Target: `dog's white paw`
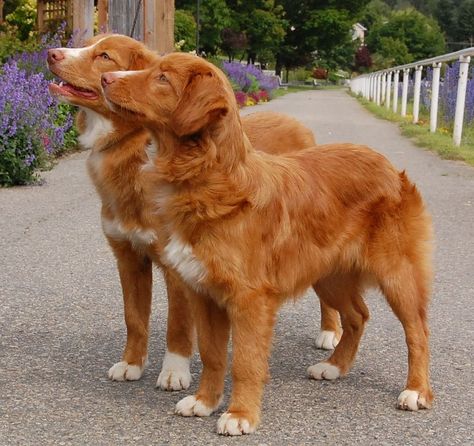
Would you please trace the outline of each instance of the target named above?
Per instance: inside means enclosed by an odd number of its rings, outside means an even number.
[[[217,430],[219,434],[224,435],[230,435],[235,436],[245,434],[249,434],[255,432],[255,426],[252,426],[246,418],[233,416],[230,412],[224,412],[219,419],[217,425]]]
[[[182,399],[176,404],[175,409],[175,413],[187,417],[195,416],[202,417],[206,417],[211,415],[217,408],[211,408],[204,404],[201,400],[197,400],[195,396],[191,395],[186,397]]]
[[[165,355],[161,372],[157,380],[156,386],[164,390],[175,391],[188,389],[191,383],[192,378],[190,373],[189,358],[173,353],[167,351]]]
[[[339,343],[339,339],[336,334],[336,332],[332,331],[322,330],[318,335],[315,340],[315,344],[317,348],[327,350],[331,350],[335,348]]]
[[[404,410],[416,411],[419,409],[426,409],[430,407],[425,398],[417,391],[406,389],[400,393],[397,404],[398,408]]]
[[[334,365],[330,364],[326,362],[322,362],[315,365],[309,367],[307,371],[310,378],[318,380],[332,380],[337,379],[340,375],[340,371],[338,367]]]
[[[111,367],[108,372],[108,376],[110,380],[117,381],[132,381],[140,379],[143,373],[145,366],[140,367],[140,366],[128,364],[128,363],[124,361],[120,361]]]

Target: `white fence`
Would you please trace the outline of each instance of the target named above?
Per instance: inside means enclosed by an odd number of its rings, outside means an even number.
[[[352,92],[363,95],[366,99],[374,102],[378,105],[384,104],[387,109],[391,107],[395,114],[398,110],[400,74],[403,74],[400,114],[405,117],[407,110],[409,77],[412,70],[414,70],[413,115],[413,122],[417,123],[419,118],[422,72],[424,67],[433,66],[433,77],[431,86],[430,131],[435,132],[437,127],[441,68],[443,63],[459,60],[459,79],[457,87],[457,96],[454,120],[453,141],[456,146],[460,146],[463,128],[466,93],[470,60],[474,53],[474,47],[470,48],[436,57],[359,76],[350,81],[350,88]]]

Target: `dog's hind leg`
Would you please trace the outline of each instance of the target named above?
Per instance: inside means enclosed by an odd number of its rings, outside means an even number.
[[[342,333],[340,322],[339,313],[328,305],[321,299],[319,298],[321,315],[321,323],[320,332],[316,338],[315,344],[318,349],[331,350],[336,347],[341,337]]]
[[[123,293],[125,319],[127,330],[127,341],[121,361],[113,365],[108,372],[109,378],[116,381],[137,380],[141,377],[146,364],[148,344],[148,330],[152,296],[152,264],[150,259],[134,250],[128,241],[118,241],[108,237],[110,244],[116,257]]]
[[[178,390],[187,389],[191,383],[190,364],[190,359],[193,353],[193,346],[195,335],[195,329],[192,308],[186,292],[187,288],[173,272],[164,269],[164,276],[167,288],[168,302],[167,343],[167,347],[161,371],[157,380],[156,386],[164,390]]]
[[[341,319],[343,331],[341,338],[333,353],[328,360],[309,367],[308,372],[310,378],[317,379],[326,379],[331,380],[347,373],[353,363],[364,328],[365,324],[369,317],[369,313],[361,295],[360,280],[358,274],[344,274],[334,275],[323,279],[317,282],[314,287],[318,295],[323,302],[339,312]]]
[[[411,262],[407,259],[402,259],[396,268],[391,264],[390,269],[386,268],[383,276],[379,278],[380,287],[393,311],[403,325],[408,349],[408,376],[405,390],[398,396],[398,408],[408,410],[417,410],[421,408],[430,408],[433,399],[433,395],[429,380],[429,331],[427,321],[427,307],[430,284],[430,274],[421,262],[417,264]]]

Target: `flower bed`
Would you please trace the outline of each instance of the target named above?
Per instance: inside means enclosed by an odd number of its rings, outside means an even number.
[[[223,62],[223,69],[231,81],[239,107],[250,106],[262,102],[266,102],[270,99],[272,91],[278,87],[278,82],[276,77],[266,75],[258,68],[253,65],[243,65],[237,62]]]
[[[37,179],[37,170],[49,166],[56,155],[76,145],[76,132],[73,126],[73,107],[59,102],[48,94],[48,87],[50,75],[46,67],[46,52],[48,47],[61,46],[62,30],[57,34],[43,38],[37,50],[32,52],[15,54],[0,67],[0,185],[30,184]]]

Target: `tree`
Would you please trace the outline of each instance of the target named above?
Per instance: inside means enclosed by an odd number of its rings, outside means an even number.
[[[352,64],[352,60],[356,47],[356,43],[352,41],[351,31],[352,27],[352,21],[347,10],[329,9],[316,10],[311,13],[304,27],[308,34],[308,42],[314,49],[318,64],[327,68],[346,67]]]
[[[390,16],[392,11],[390,7],[384,1],[380,0],[371,0],[362,10],[357,17],[358,21],[367,28],[369,32],[375,24],[383,22],[387,20]]]
[[[402,64],[431,57],[442,54],[445,50],[445,39],[436,21],[411,8],[409,9],[394,12],[386,23],[380,23],[375,26],[367,36],[367,44],[370,51],[377,54],[382,57],[386,56],[385,65],[396,64]]]
[[[175,29],[174,34],[175,38],[175,42],[184,42],[181,48],[184,51],[191,51],[196,49],[196,24],[195,20],[193,16],[189,11],[176,9],[175,14]]]
[[[474,41],[474,0],[464,0],[460,5],[456,15],[456,26],[454,35],[458,41],[467,43],[465,44],[473,47]]]
[[[277,11],[273,9],[269,10],[257,9],[247,18],[247,25],[246,32],[248,39],[248,62],[254,63],[258,56],[260,61],[264,63],[268,61],[278,50],[286,34],[285,27],[285,22],[281,17],[281,11],[278,7]]]
[[[285,38],[276,55],[276,72],[280,73],[283,66],[289,69],[294,67],[314,64],[315,57],[318,57],[320,62],[326,65],[338,65],[342,63],[344,67],[352,64],[355,50],[354,45],[350,39],[351,27],[360,11],[370,0],[306,0],[302,1],[286,0],[278,0],[278,4],[283,6],[285,13],[285,18],[288,24]],[[333,38],[326,38],[327,32]],[[331,26],[326,25],[331,22]]]
[[[273,58],[274,53],[278,50],[284,38],[286,32],[287,24],[284,16],[285,12],[282,6],[276,4],[275,0],[227,0],[227,3],[232,12],[232,19],[233,23],[231,29],[235,32],[242,32],[246,35],[247,41],[247,58],[248,62],[255,62],[257,58],[260,62],[264,63]]]
[[[221,40],[222,38],[221,48],[228,56],[230,62],[234,60],[235,56],[238,51],[243,52],[247,47],[247,37],[244,32],[235,30],[231,28],[224,28],[221,32]]]
[[[372,65],[372,59],[369,51],[367,47],[367,46],[364,45],[360,47],[359,48],[356,52],[354,60],[354,66],[356,71],[363,71],[369,69]]]
[[[209,54],[216,54],[221,43],[221,31],[225,28],[231,26],[231,14],[225,0],[201,0],[199,10],[199,44],[200,48]],[[183,9],[191,12],[197,21],[197,4],[196,0],[176,0],[175,4],[176,8]]]

